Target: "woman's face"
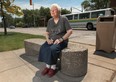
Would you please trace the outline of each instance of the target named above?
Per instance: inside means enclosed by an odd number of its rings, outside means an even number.
[[[59,16],[59,12],[57,7],[52,7],[50,11],[52,17],[58,17]]]

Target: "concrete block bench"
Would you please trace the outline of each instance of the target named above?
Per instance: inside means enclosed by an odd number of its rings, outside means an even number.
[[[61,73],[62,73],[69,76],[74,77],[82,76],[86,74],[87,72],[88,56],[88,50],[80,45],[69,43],[68,47],[66,49],[62,50],[61,56],[60,57],[60,61]],[[45,41],[46,40],[40,39],[28,39],[24,41],[25,51],[26,54],[29,55],[38,55],[39,51],[39,50],[41,46]]]
[[[46,41],[43,39],[28,39],[24,40],[25,54],[28,55],[38,55],[39,53],[39,52],[41,45]]]

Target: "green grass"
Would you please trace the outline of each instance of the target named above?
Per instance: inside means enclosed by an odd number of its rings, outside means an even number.
[[[8,32],[7,36],[6,34],[5,36],[3,32],[0,32],[0,52],[6,51],[19,49],[20,48],[24,48],[24,40],[26,39],[35,38],[39,38],[44,39],[45,37],[44,36],[36,35],[28,34],[13,32]]]

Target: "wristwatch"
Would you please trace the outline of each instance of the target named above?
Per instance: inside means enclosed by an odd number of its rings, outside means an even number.
[[[61,42],[65,40],[61,37],[62,38],[59,38],[60,43]]]

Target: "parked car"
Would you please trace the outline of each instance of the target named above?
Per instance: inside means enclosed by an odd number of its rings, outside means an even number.
[[[12,25],[8,27],[11,29],[15,29],[15,26]]]

